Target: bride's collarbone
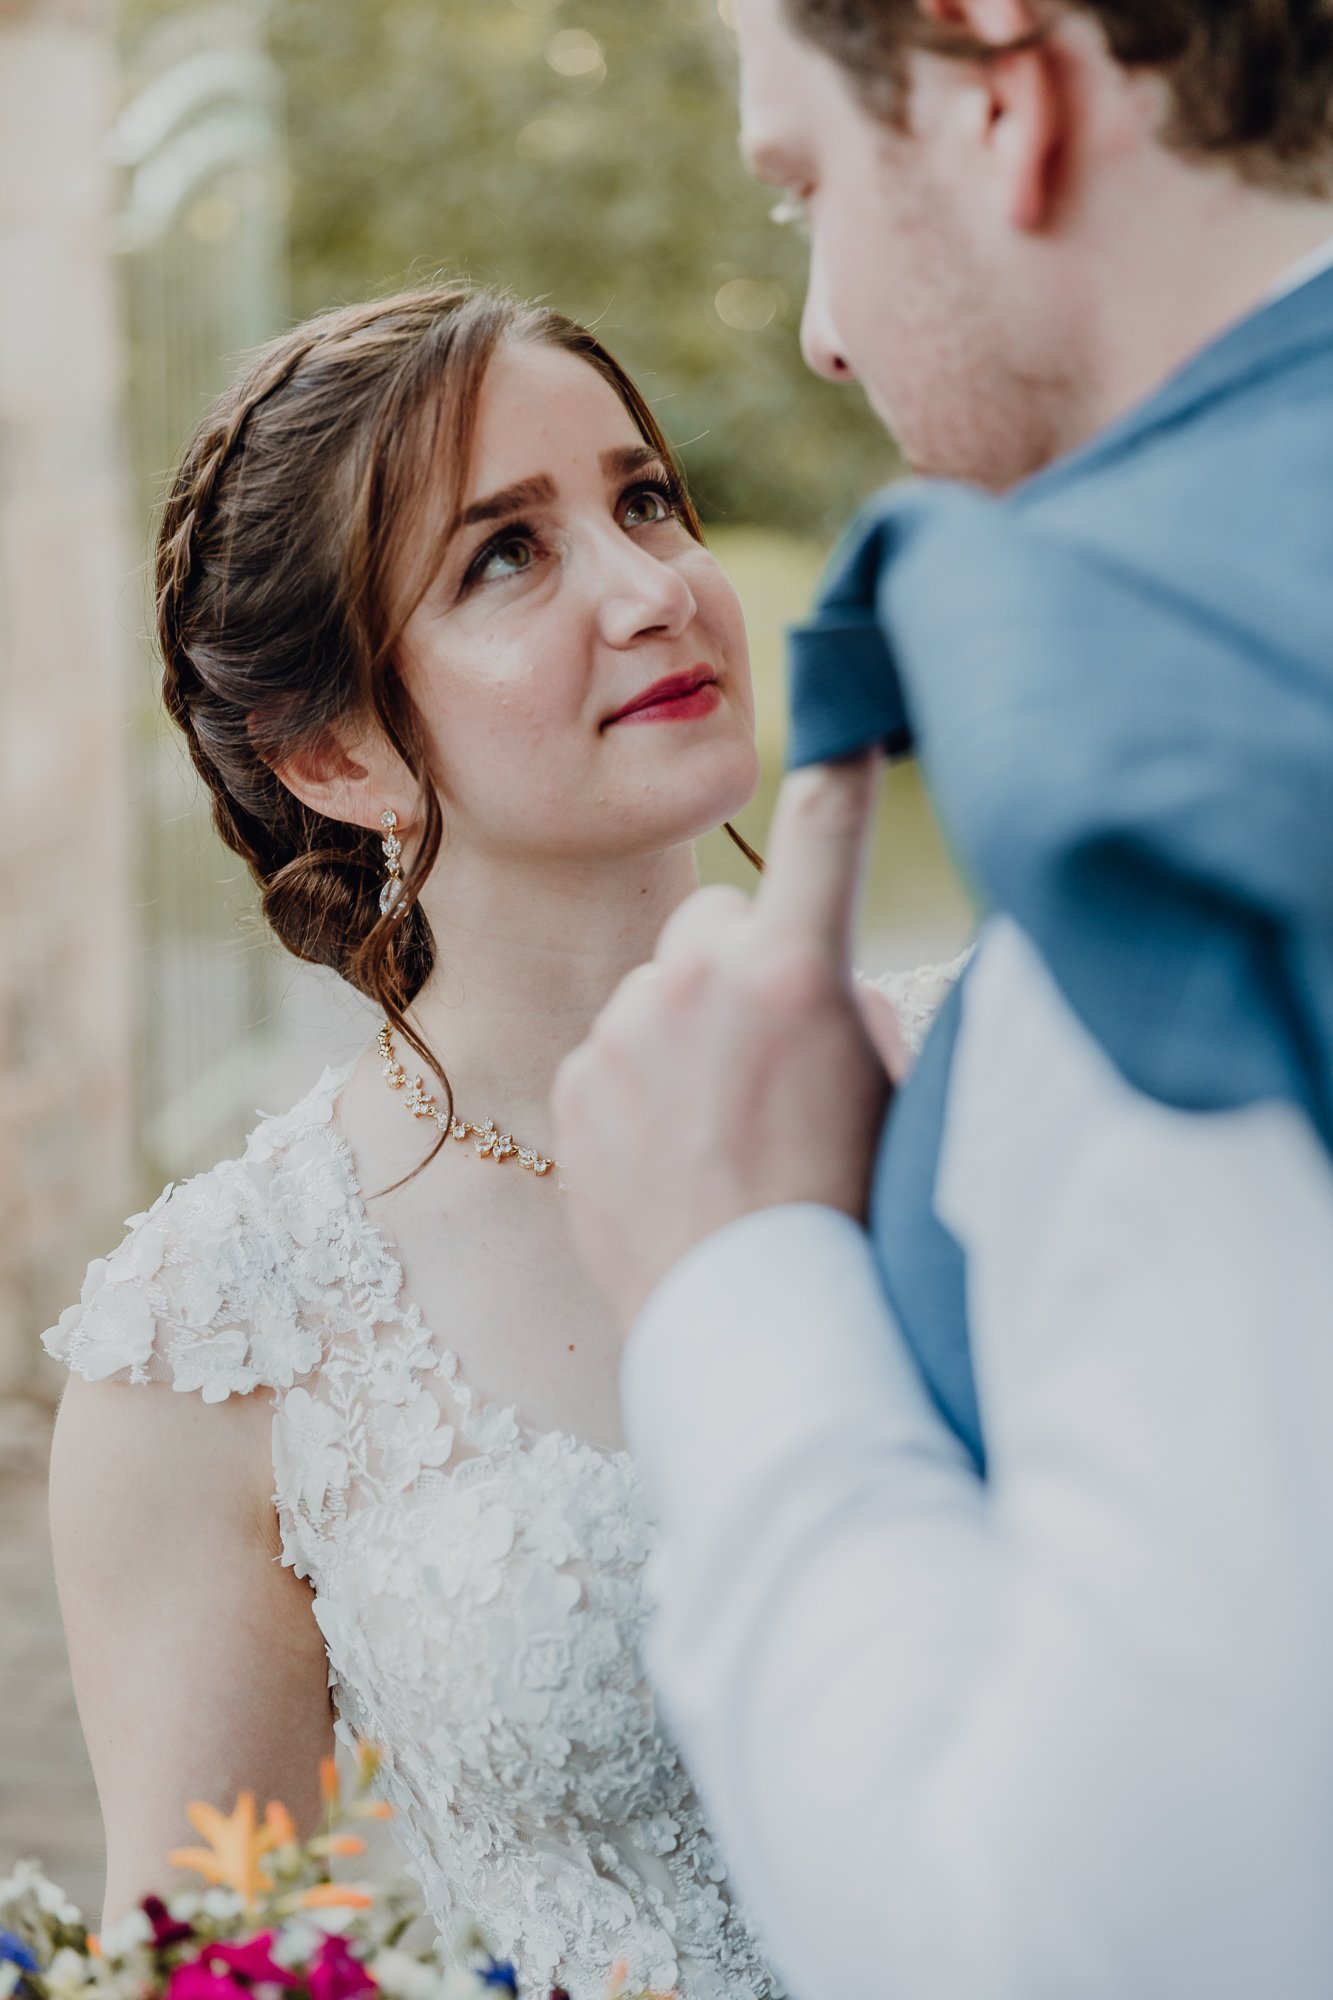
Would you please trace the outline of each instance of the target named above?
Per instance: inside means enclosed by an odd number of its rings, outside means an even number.
[[[512,1405],[534,1430],[556,1429],[615,1450],[622,1443],[617,1386],[621,1342],[606,1304],[587,1278],[573,1248],[558,1187],[539,1182],[513,1164],[480,1160],[471,1146],[444,1153],[412,1180],[367,1202],[367,1212],[393,1248],[402,1272],[404,1300],[415,1306],[440,1343],[456,1357],[464,1381],[485,1402]]]

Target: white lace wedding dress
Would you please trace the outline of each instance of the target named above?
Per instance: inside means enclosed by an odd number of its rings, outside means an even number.
[[[688,1777],[660,1727],[637,1662],[648,1611],[643,1572],[655,1542],[630,1456],[525,1426],[514,1410],[478,1400],[405,1291],[395,1250],[368,1218],[352,1158],[333,1121],[346,1072],[330,1072],[290,1113],[260,1122],[243,1156],[163,1194],[111,1256],[91,1265],[80,1301],[44,1339],[50,1352],[88,1378],[167,1382],[210,1403],[263,1389],[274,1402],[273,1465],[284,1561],[312,1583],[314,1613],[326,1640],[340,1735],[368,1737],[384,1749],[383,1784],[432,1916],[446,1937],[457,1916],[476,1916],[535,1996],[557,1982],[580,2000],[598,2000],[613,1962],[627,1960],[631,1987],[680,1988],[688,2000],[765,2000],[779,1989],[729,1884]],[[913,1042],[946,989],[952,968],[884,981]]]

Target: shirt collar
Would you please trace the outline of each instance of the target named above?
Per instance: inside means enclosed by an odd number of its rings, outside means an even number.
[[[1279,279],[1271,291],[1270,298],[1277,299],[1294,292],[1326,271],[1333,268],[1333,237],[1330,237],[1288,269]]]

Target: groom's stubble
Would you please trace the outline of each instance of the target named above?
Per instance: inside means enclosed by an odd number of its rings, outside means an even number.
[[[897,111],[887,116],[843,62],[792,27],[793,0],[740,0],[742,145],[758,173],[806,201],[812,257],[801,344],[810,367],[837,382],[857,379],[915,470],[1003,492],[1075,447],[1155,390],[1188,357],[1257,306],[1287,269],[1333,231],[1333,203],[1324,190],[1248,179],[1228,157],[1201,159],[1173,143],[1171,95],[1162,76],[1118,62],[1091,7],[1049,8],[1012,0],[1000,11],[1009,25],[1048,20],[1051,31],[990,61],[909,49]],[[974,27],[992,19],[982,0],[950,0]],[[875,13],[875,0],[839,0],[839,14]]]
[[[743,144],[767,179],[775,165],[795,170],[783,184],[817,168],[818,191],[812,202],[810,280],[802,327],[802,349],[812,370],[836,381],[859,380],[873,409],[915,471],[1005,490],[1047,463],[1064,445],[1068,394],[1055,327],[1047,320],[1036,343],[1025,339],[1024,317],[1007,314],[1004,276],[988,269],[984,250],[965,225],[957,199],[919,135],[872,117],[856,98],[842,69],[787,26],[781,0],[741,0]]]

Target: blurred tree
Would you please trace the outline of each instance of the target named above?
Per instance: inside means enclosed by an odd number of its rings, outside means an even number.
[[[685,459],[706,516],[831,533],[858,499],[897,468],[860,396],[814,380],[796,347],[806,248],[796,232],[773,225],[771,193],[750,183],[737,157],[729,0],[268,0],[268,41],[286,79],[291,167],[292,300],[300,315],[445,270],[501,283],[592,322],[645,386]],[[179,0],[124,0],[128,33],[180,13]]]

